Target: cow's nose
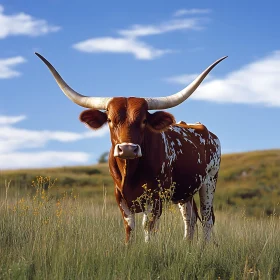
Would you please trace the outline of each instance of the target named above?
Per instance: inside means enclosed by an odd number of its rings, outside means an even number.
[[[142,156],[141,149],[141,148],[138,144],[128,143],[122,143],[116,145],[114,151],[114,155],[115,157],[119,157],[125,159],[132,159],[137,158]]]
[[[133,145],[129,144],[131,145],[124,144],[120,144],[119,143],[118,148],[119,155],[129,155],[130,153],[137,154],[137,152],[139,148],[139,146],[137,145],[131,144]]]

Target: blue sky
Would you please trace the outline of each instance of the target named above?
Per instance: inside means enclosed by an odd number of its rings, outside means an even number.
[[[60,0],[38,1],[31,0],[19,1],[4,0],[0,2],[0,169],[94,164],[102,152],[110,149],[109,131],[106,127],[96,131],[91,131],[79,122],[78,118],[83,109],[66,98],[58,87],[44,64],[34,54],[35,50],[45,56],[73,88],[84,95],[97,96],[163,96],[172,94],[182,89],[198,74],[217,59],[225,55],[230,56],[217,66],[199,88],[186,102],[168,111],[174,114],[177,121],[183,120],[190,123],[198,121],[203,123],[221,139],[223,153],[279,148],[280,138],[279,122],[280,118],[280,43],[279,31],[280,21],[279,12],[280,4],[276,1],[227,1],[201,1],[195,4],[188,1],[114,1],[70,1]]]

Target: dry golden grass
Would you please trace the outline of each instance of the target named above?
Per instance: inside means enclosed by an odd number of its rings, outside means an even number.
[[[31,195],[25,194],[19,197],[16,193],[10,193],[6,182],[7,195],[1,196],[0,205],[1,220],[0,225],[0,279],[144,279],[280,279],[280,219],[275,215],[259,219],[246,216],[244,212],[240,211],[234,215],[228,212],[218,212],[214,238],[215,243],[211,242],[205,246],[202,241],[200,223],[194,243],[190,244],[183,239],[183,223],[176,205],[169,206],[164,212],[161,221],[159,230],[149,243],[145,244],[141,220],[141,215],[137,215],[136,224],[136,231],[129,247],[124,244],[124,232],[122,220],[116,204],[111,199],[113,195],[103,188],[103,193],[98,199],[81,197],[76,192],[65,192],[52,194],[52,189],[56,187],[54,180],[40,176],[33,181],[31,188],[35,191]]]

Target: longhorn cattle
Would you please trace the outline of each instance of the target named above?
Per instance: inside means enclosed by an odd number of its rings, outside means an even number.
[[[143,222],[145,241],[149,240],[152,231],[162,212],[162,198],[160,193],[173,187],[171,200],[178,205],[183,218],[185,228],[184,237],[191,240],[193,237],[198,214],[193,195],[199,191],[201,219],[205,241],[209,240],[214,222],[213,201],[220,163],[221,151],[219,139],[201,123],[188,124],[184,122],[176,123],[173,115],[165,111],[149,112],[150,110],[167,109],[178,105],[189,97],[213,68],[226,57],[222,57],[207,68],[188,86],[181,91],[170,96],[156,98],[116,97],[112,98],[88,97],[75,92],[61,77],[52,65],[40,54],[35,54],[46,64],[61,89],[68,98],[77,104],[88,109],[81,113],[80,120],[94,130],[108,123],[112,145],[109,156],[109,168],[115,184],[115,196],[124,221],[127,243],[130,239],[131,232],[135,226],[135,213],[144,212]],[[150,193],[148,201],[139,200],[145,191]]]

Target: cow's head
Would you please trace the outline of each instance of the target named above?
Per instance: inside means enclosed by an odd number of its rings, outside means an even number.
[[[203,80],[214,67],[226,57],[223,57],[212,64],[205,70],[188,86],[178,93],[166,97],[150,98],[141,98],[129,97],[131,98],[117,97],[113,98],[109,97],[89,97],[81,95],[68,86],[55,69],[44,57],[36,53],[48,67],[62,91],[68,97],[74,102],[79,105],[90,109],[82,112],[79,119],[93,129],[98,129],[107,122],[110,128],[111,140],[114,150],[114,156],[126,159],[131,159],[143,156],[142,155],[141,147],[146,129],[156,132],[160,132],[165,130],[174,123],[174,117],[170,114],[166,112],[158,111],[152,114],[147,110],[165,109],[177,106],[189,97],[193,93]]]
[[[106,113],[95,109],[91,109],[83,111],[80,116],[80,120],[92,128],[98,129],[107,122],[110,130],[111,140],[114,150],[114,156],[126,159],[133,159],[142,156],[141,145],[143,142],[145,131],[148,130],[155,132],[160,132],[166,130],[170,125],[174,123],[174,116],[164,111],[158,111],[152,114],[148,112],[148,106],[147,101],[143,98],[130,97],[130,98],[119,97],[117,98],[113,98],[108,102]]]

